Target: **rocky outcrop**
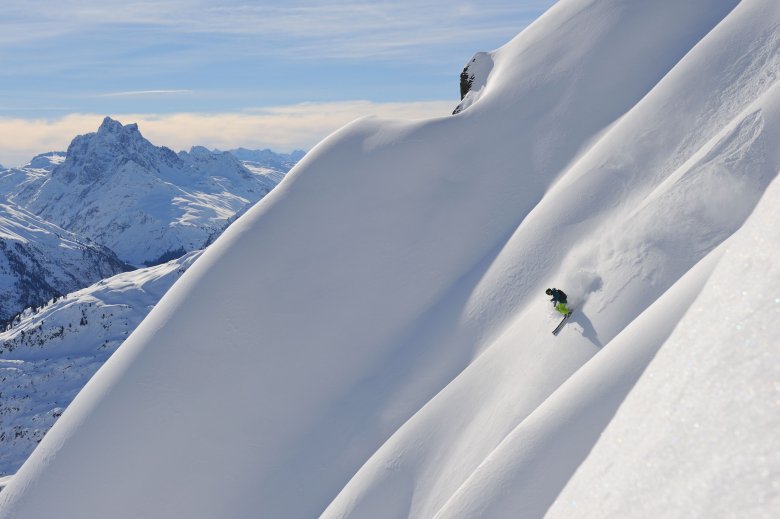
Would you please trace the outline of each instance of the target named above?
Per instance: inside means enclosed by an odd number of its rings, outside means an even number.
[[[481,95],[484,87],[487,83],[487,79],[493,67],[493,59],[490,53],[478,52],[474,56],[464,68],[460,75],[460,86],[461,102],[452,113],[456,114],[461,112],[476,102]]]

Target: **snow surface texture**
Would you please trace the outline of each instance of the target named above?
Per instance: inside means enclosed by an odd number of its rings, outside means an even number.
[[[585,517],[717,517],[776,518],[780,510],[780,374],[780,284],[780,229],[779,225],[780,180],[775,180],[744,227],[728,243],[727,250],[708,282],[622,406],[596,446],[559,497],[548,518]],[[780,133],[776,127],[773,136],[778,143]]]
[[[53,517],[524,517],[679,516],[768,517],[778,510],[777,331],[758,319],[777,318],[777,234],[766,227],[777,220],[780,110],[780,5],[774,0],[562,0],[507,45],[489,54],[493,65],[477,100],[456,116],[417,122],[362,119],[338,131],[312,150],[273,192],[230,227],[181,278],[79,395],[0,496],[0,518]],[[543,293],[549,285],[565,289],[577,311],[558,338],[549,334],[558,319]]]
[[[19,321],[10,329],[0,334],[0,418],[0,475],[12,474],[17,470],[67,406],[99,368],[138,325],[170,287],[203,251],[197,251],[162,265],[120,274],[60,298],[34,313],[29,309],[19,317]]]

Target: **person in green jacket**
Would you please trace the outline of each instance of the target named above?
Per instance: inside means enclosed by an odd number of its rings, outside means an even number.
[[[568,315],[572,312],[567,306],[567,295],[561,290],[554,288],[549,288],[545,291],[547,295],[552,296],[552,299],[550,300],[557,311],[564,315]]]

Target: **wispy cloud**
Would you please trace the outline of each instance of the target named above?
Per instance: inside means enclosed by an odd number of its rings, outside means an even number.
[[[184,90],[145,90],[135,91],[115,92],[98,94],[98,97],[123,97],[138,96],[159,95],[182,94],[189,94],[194,92],[191,90],[182,89]]]
[[[115,114],[111,116],[126,124],[136,122],[142,134],[155,144],[167,146],[175,150],[189,149],[192,145],[203,145],[211,148],[228,149],[237,147],[270,148],[279,151],[288,151],[298,148],[309,149],[326,136],[352,120],[367,115],[391,118],[412,119],[446,116],[453,108],[453,101],[440,101],[401,103],[374,103],[366,101],[349,101],[334,103],[308,103],[271,107],[259,107],[248,111],[212,114],[196,113],[153,114]],[[42,119],[0,118],[0,163],[6,166],[24,164],[35,155],[48,151],[65,150],[74,136],[96,131],[104,115],[95,114],[71,114],[60,118]]]
[[[217,37],[220,45],[230,43],[239,55],[265,53],[298,55],[304,51],[307,58],[367,58],[382,59],[436,52],[440,47],[501,34],[503,39],[514,34],[554,0],[495,0],[487,2],[440,0],[390,1],[337,0],[332,2],[275,0],[258,3],[244,1],[182,0],[137,1],[113,0],[79,2],[9,0],[3,4],[7,23],[0,42],[59,37],[68,34],[143,30],[146,38],[169,41],[183,34],[211,35]]]

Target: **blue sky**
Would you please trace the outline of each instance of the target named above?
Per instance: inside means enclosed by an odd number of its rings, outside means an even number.
[[[508,41],[553,4],[554,0],[477,1],[439,0],[395,1],[308,1],[122,0],[4,0],[0,25],[0,165],[23,164],[36,153],[64,148],[74,135],[95,130],[103,116],[112,115],[125,123],[139,122],[140,130],[155,143],[182,149],[197,144],[225,148],[243,146],[288,151],[295,148],[307,148],[348,121],[365,114],[420,116],[442,115],[458,103],[458,73],[475,52],[493,50]]]

